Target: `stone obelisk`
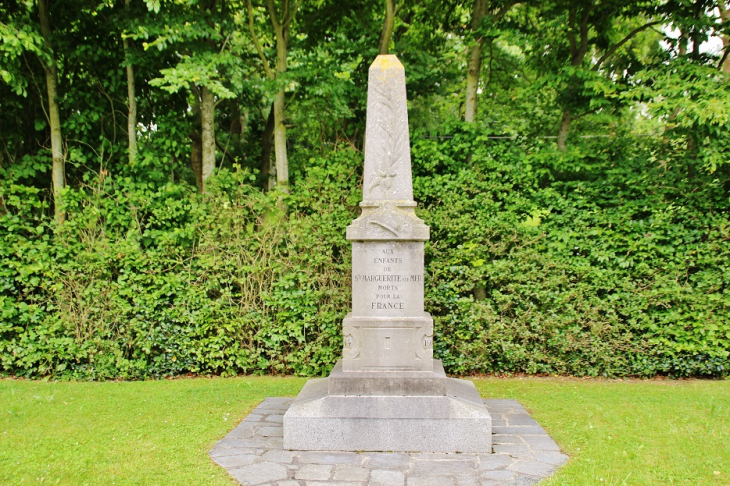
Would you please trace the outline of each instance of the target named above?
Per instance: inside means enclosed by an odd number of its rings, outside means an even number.
[[[441,362],[433,359],[433,319],[424,309],[424,242],[429,239],[429,228],[416,216],[413,198],[405,80],[405,70],[395,55],[380,55],[369,69],[362,213],[347,229],[347,239],[352,242],[352,309],[343,322],[343,356],[327,379],[309,380],[283,418],[284,448],[295,450],[464,452],[491,452],[491,419],[472,382],[447,378]]]

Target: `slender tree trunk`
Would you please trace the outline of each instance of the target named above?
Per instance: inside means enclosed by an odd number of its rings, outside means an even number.
[[[288,158],[286,140],[285,111],[285,92],[283,88],[277,94],[273,103],[274,113],[274,147],[276,159],[276,175],[277,187],[283,192],[289,193]],[[282,25],[275,25],[276,35],[276,47],[277,55],[276,68],[277,78],[287,70],[287,53],[288,31],[288,21]]]
[[[65,161],[63,151],[63,142],[59,110],[57,99],[58,95],[57,82],[58,75],[56,62],[51,40],[51,31],[48,10],[48,0],[39,0],[39,17],[46,50],[53,60],[48,64],[44,64],[48,101],[48,111],[51,134],[52,168],[52,176],[54,199],[54,212],[56,221],[61,224],[65,219],[65,214],[62,209],[61,193],[65,186]]]
[[[466,102],[464,120],[467,122],[474,123],[477,109],[477,101],[478,87],[482,63],[481,59],[482,53],[482,42],[478,41],[472,46],[470,56],[468,67],[466,94]]]
[[[127,37],[123,37],[123,45],[126,61],[126,69],[128,100],[128,144],[129,160],[130,164],[134,163],[137,157],[137,139],[136,135],[137,121],[137,109],[135,87],[134,69],[132,63],[130,42]],[[125,0],[125,8],[127,12],[127,18],[130,19],[129,10],[129,0]]]
[[[204,186],[202,170],[202,139],[199,131],[197,129],[192,131],[190,135],[191,141],[191,164],[196,180],[198,191],[202,193],[204,190]]]
[[[275,121],[274,132],[274,146],[276,157],[276,176],[277,186],[284,192],[288,192],[288,185],[289,181],[288,174],[288,162],[286,142],[286,127],[284,123],[285,118],[284,91],[282,90],[277,93],[274,103],[274,117]]]
[[[274,0],[268,0],[267,4],[276,39],[276,70],[272,70],[255,32],[253,10],[251,0],[246,1],[249,23],[249,28],[254,45],[263,64],[264,69],[268,78],[274,80],[287,70],[287,55],[290,26],[300,5],[299,1],[282,0],[281,17],[277,13]],[[284,192],[288,192],[289,179],[288,174],[288,160],[286,142],[285,109],[285,92],[283,88],[276,96],[273,104],[274,122],[274,148],[276,160],[276,175],[277,187]]]
[[[215,168],[215,143],[214,122],[215,106],[214,95],[207,87],[203,86],[201,90],[201,109],[202,143],[202,170],[203,192],[207,192],[205,185],[207,180],[212,174]]]
[[[272,143],[274,128],[274,105],[272,104],[267,118],[267,122],[262,137],[262,145],[261,168],[262,183],[265,190],[272,190],[275,186],[275,180],[272,176],[272,166],[271,161]]]
[[[565,152],[567,149],[567,139],[569,132],[573,116],[570,109],[564,109],[563,113],[558,134],[557,139],[557,146],[560,151]]]
[[[482,63],[482,54],[484,38],[480,36],[471,47],[468,68],[466,94],[466,102],[464,120],[467,122],[474,122],[477,110],[477,95]],[[472,22],[471,24],[472,32],[476,32],[480,25],[487,11],[487,0],[475,0],[472,15]]]
[[[195,177],[198,190],[201,194],[203,192],[204,188],[202,172],[202,139],[198,128],[194,128],[190,134],[191,144],[191,164]],[[200,126],[201,122],[201,104],[198,90],[193,87],[193,102],[192,109],[194,117],[194,126]]]
[[[381,33],[379,45],[379,55],[385,55],[389,53],[389,48],[394,28],[395,12],[395,8],[393,0],[385,0],[386,6],[386,12]]]
[[[724,73],[730,74],[730,55],[728,55],[728,49],[730,49],[730,36],[726,35],[722,35],[722,39],[724,50],[724,57],[722,63],[721,68]],[[723,0],[718,0],[718,6],[720,11],[722,23],[726,25],[730,22],[730,11]]]

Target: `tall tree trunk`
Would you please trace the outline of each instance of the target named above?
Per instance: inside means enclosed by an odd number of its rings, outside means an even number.
[[[190,133],[191,145],[191,164],[195,177],[198,190],[201,194],[204,190],[204,185],[202,171],[202,139],[199,131],[196,129]]]
[[[288,160],[286,142],[286,127],[284,123],[285,118],[284,93],[283,89],[277,93],[274,103],[274,147],[276,158],[276,175],[277,187],[284,192],[288,192],[288,185],[289,181],[288,174]]]
[[[480,77],[482,61],[482,53],[484,41],[484,37],[480,36],[474,42],[470,50],[470,54],[467,77],[466,98],[466,102],[464,120],[467,122],[474,122],[477,110],[477,102],[478,86]],[[487,11],[488,0],[475,0],[473,9],[471,26],[472,32],[476,32],[480,25]]]
[[[202,137],[202,170],[203,192],[206,192],[206,182],[213,172],[215,168],[215,143],[214,122],[215,106],[214,95],[207,87],[203,86],[201,90],[201,115]]]
[[[267,4],[276,39],[276,70],[272,70],[255,32],[253,10],[251,0],[246,1],[249,23],[249,28],[254,45],[262,62],[266,74],[269,79],[274,80],[287,70],[287,55],[290,26],[300,5],[300,1],[283,0],[281,16],[277,14],[274,0],[268,0]],[[288,160],[286,142],[285,109],[285,93],[283,89],[276,94],[273,107],[274,117],[274,148],[276,160],[276,175],[277,187],[284,192],[288,192],[289,179],[288,174]]]
[[[136,135],[137,121],[137,109],[135,87],[134,69],[132,63],[130,42],[126,35],[123,39],[123,47],[125,55],[128,98],[128,152],[130,164],[134,163],[137,157],[137,139]],[[125,9],[127,13],[127,18],[130,19],[129,8],[129,0],[125,0]]]
[[[57,78],[58,76],[55,55],[51,41],[51,31],[48,10],[48,0],[38,0],[40,24],[46,50],[51,57],[51,63],[44,64],[48,101],[48,112],[51,135],[52,167],[52,176],[54,199],[54,214],[57,222],[62,223],[66,216],[62,209],[61,193],[65,186],[65,163],[63,151],[63,142],[58,102]]]
[[[728,51],[730,48],[730,36],[726,35],[722,35],[722,39],[724,50],[723,58],[721,68],[724,73],[730,74],[730,55],[728,55]],[[719,0],[718,5],[720,12],[721,16],[721,20],[725,27],[730,23],[730,10],[727,6],[723,0]]]
[[[276,95],[273,106],[274,110],[274,148],[276,160],[276,176],[277,186],[282,192],[289,193],[288,160],[286,141],[285,110],[285,92],[282,88]],[[287,56],[290,18],[285,13],[280,24],[276,18],[275,14],[272,10],[272,21],[275,20],[274,27],[276,34],[276,78],[286,71],[287,67]],[[289,8],[289,0],[284,0],[284,12],[288,12]]]
[[[272,166],[271,161],[272,143],[274,128],[274,105],[272,103],[264,130],[262,136],[262,152],[260,169],[262,178],[262,183],[264,190],[272,190],[275,186],[275,180],[272,176]]]
[[[385,55],[389,53],[389,48],[394,28],[395,14],[395,8],[393,0],[385,0],[386,6],[386,12],[381,33],[379,45],[379,55]]]
[[[201,194],[203,192],[204,188],[202,172],[202,139],[199,131],[197,127],[201,122],[201,105],[199,91],[195,88],[193,88],[193,102],[192,109],[194,117],[194,125],[195,127],[190,134],[191,144],[191,164],[195,177],[198,190]]]
[[[563,112],[559,130],[557,138],[557,146],[560,151],[565,152],[567,149],[567,139],[569,132],[573,116],[571,110],[566,108]]]

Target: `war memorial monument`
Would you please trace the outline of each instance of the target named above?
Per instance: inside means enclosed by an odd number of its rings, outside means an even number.
[[[447,378],[441,362],[433,359],[433,319],[424,309],[424,242],[429,239],[429,228],[416,215],[413,197],[404,67],[395,55],[380,55],[369,69],[362,213],[347,229],[347,239],[352,242],[352,309],[343,322],[343,356],[327,379],[310,380],[283,418],[284,448],[298,450],[463,452],[491,452],[491,418],[472,382]]]
[[[352,242],[352,310],[343,321],[343,355],[327,378],[309,380],[295,399],[269,397],[211,450],[210,457],[243,484],[280,486],[333,484],[395,486],[478,484],[483,486],[534,484],[553,473],[568,457],[516,400],[482,399],[471,381],[448,378],[440,361],[433,359],[433,319],[424,309],[424,244],[429,238],[429,228],[416,215],[413,197],[404,67],[394,55],[380,55],[369,69],[362,213],[346,230],[347,239]]]

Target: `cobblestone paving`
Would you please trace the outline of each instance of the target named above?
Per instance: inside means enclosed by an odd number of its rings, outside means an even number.
[[[282,417],[294,399],[269,397],[263,402],[210,451],[211,458],[245,486],[471,486],[532,485],[553,474],[555,470],[567,461],[568,456],[560,452],[559,447],[516,400],[484,400],[493,420],[493,454],[398,453],[293,451],[282,450]]]

